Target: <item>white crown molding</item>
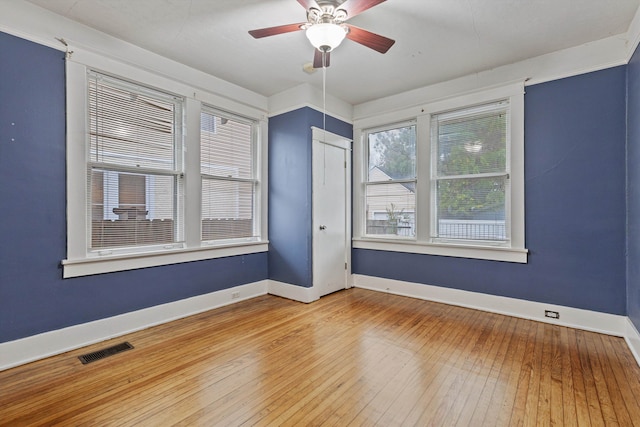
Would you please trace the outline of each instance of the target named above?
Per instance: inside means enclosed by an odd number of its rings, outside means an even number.
[[[172,302],[90,322],[44,333],[0,344],[0,371],[55,355],[154,326],[266,294],[268,285],[267,280],[263,280],[177,301]],[[236,292],[239,296],[234,298]]]
[[[69,44],[69,51],[76,47],[174,80],[266,112],[269,104],[266,97],[234,84],[187,66],[68,19],[22,0],[0,0],[0,30],[32,41],[62,50],[66,48],[55,39],[63,39]]]
[[[323,111],[323,100],[322,91],[314,87],[307,83],[303,84],[273,95],[268,98],[269,118],[278,115],[305,107],[309,107],[321,112]],[[326,114],[348,123],[352,123],[353,111],[353,106],[331,95],[326,95]]]
[[[360,120],[468,93],[515,81],[526,81],[527,85],[535,84],[627,64],[627,39],[625,35],[618,35],[540,56],[478,73],[420,88],[360,104],[354,106],[354,121]]]
[[[61,41],[57,40],[58,35],[53,35],[54,29],[73,21],[67,20],[44,9],[22,0],[0,0],[0,9],[2,12],[0,15],[0,31],[52,48],[62,51],[68,50]],[[80,24],[74,23],[72,24],[77,26]]]
[[[320,90],[306,83],[268,98],[231,83],[168,59],[58,15],[22,0],[0,0],[3,12],[0,16],[0,30],[60,50],[66,50],[56,38],[65,39],[69,44],[173,79],[206,90],[215,87],[217,95],[269,112],[271,116],[306,106],[323,111],[322,94]],[[519,79],[530,79],[528,84],[534,84],[626,64],[640,41],[640,8],[636,13],[626,34],[618,35],[478,73],[353,106],[335,97],[327,96],[327,114],[349,123],[355,120],[468,92]]]
[[[628,63],[635,52],[635,51],[640,43],[640,6],[636,11],[636,12],[627,32],[627,55],[626,62]]]

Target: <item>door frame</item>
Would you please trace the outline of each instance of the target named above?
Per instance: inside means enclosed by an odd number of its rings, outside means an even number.
[[[345,245],[346,251],[345,258],[347,265],[345,272],[345,289],[353,287],[351,270],[352,228],[352,139],[344,137],[316,127],[312,126],[312,153],[313,147],[316,142],[333,146],[344,150],[346,162],[345,177]],[[315,237],[318,231],[314,227],[315,206],[314,205],[314,195],[312,194],[312,266],[312,286],[311,290],[314,300],[320,299],[320,289],[315,283],[315,255],[317,251],[317,240]],[[312,174],[314,173],[312,159]],[[312,184],[312,193],[315,191]]]

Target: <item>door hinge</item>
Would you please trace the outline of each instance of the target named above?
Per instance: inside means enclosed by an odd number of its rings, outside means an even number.
[[[345,270],[347,270],[348,266],[347,268],[347,264],[345,261]]]
[[[345,160],[344,165],[345,170],[347,167],[347,163]]]

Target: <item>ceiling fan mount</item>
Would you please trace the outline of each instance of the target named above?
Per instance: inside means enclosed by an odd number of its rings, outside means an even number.
[[[314,68],[319,68],[329,66],[329,53],[346,38],[384,54],[396,41],[346,23],[347,20],[385,1],[386,0],[348,0],[344,1],[314,0],[297,0],[306,10],[307,21],[301,23],[284,25],[248,31],[255,38],[261,38],[291,32],[303,30],[315,48],[314,60],[313,64]]]
[[[324,3],[318,4],[318,8],[312,6],[307,11],[307,17],[308,23],[305,25],[309,26],[322,23],[331,23],[339,25],[348,19],[347,12],[332,3]]]

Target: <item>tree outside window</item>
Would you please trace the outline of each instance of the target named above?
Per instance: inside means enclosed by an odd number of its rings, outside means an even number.
[[[368,147],[369,151],[368,176],[365,192],[367,226],[366,234],[407,237],[415,237],[416,175],[416,131],[415,124],[411,123],[368,133]]]
[[[502,103],[434,116],[433,124],[432,140],[436,142],[435,171],[436,190],[434,200],[436,208],[436,223],[433,231],[434,237],[474,240],[490,240],[503,241],[507,238],[505,226],[506,198],[508,181],[507,166],[507,135],[508,121],[507,106]]]

